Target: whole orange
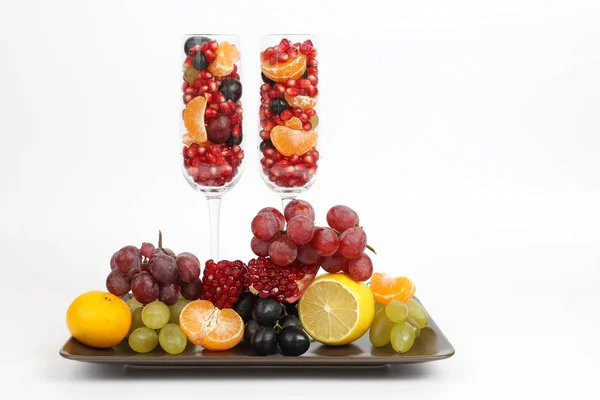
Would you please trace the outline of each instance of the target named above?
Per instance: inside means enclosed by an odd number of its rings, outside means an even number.
[[[99,348],[109,348],[118,344],[124,339],[130,329],[131,321],[131,313],[129,308],[125,302],[118,297],[106,292],[98,291],[90,291],[77,297],[68,308],[66,318],[67,326],[72,336],[79,341],[89,346]]]

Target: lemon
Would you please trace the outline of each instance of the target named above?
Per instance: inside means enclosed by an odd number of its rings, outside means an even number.
[[[299,317],[305,331],[317,341],[329,345],[343,345],[353,342],[365,334],[369,328],[374,318],[374,300],[372,292],[365,284],[356,282],[344,274],[340,273],[321,276],[313,281],[301,298],[298,305]]]

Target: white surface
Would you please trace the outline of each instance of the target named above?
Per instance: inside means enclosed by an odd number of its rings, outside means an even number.
[[[372,1],[228,2],[125,2],[7,1],[0,4],[0,250],[0,290],[3,299],[1,381],[13,398],[130,398],[176,394],[181,397],[232,396],[250,398],[276,392],[279,397],[319,398],[334,395],[456,399],[598,397],[600,206],[600,4],[596,1]],[[371,242],[378,250],[376,269],[410,276],[417,283],[418,294],[456,348],[457,354],[448,361],[387,371],[261,373],[120,371],[61,360],[57,351],[68,336],[63,317],[72,298],[84,291],[103,287],[111,254],[122,245],[154,240],[160,227],[167,245],[178,251],[193,251],[202,258],[208,257],[208,216],[203,197],[189,188],[178,170],[178,121],[180,110],[180,34],[192,32],[227,32],[244,34],[243,50],[247,145],[246,171],[239,185],[223,199],[222,254],[228,258],[249,259],[249,222],[258,208],[279,203],[258,177],[254,152],[258,90],[258,33],[311,31],[321,35],[323,160],[316,186],[303,197],[314,203],[322,224],[328,207],[342,202],[358,210]]]

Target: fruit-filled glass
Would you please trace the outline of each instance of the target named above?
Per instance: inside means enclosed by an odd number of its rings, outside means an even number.
[[[205,194],[209,202],[209,209],[211,221],[211,258],[219,260],[218,227],[221,196],[234,186],[241,176],[244,156],[244,148],[242,94],[239,42],[239,37],[232,35],[205,34],[185,35],[182,44],[184,54],[182,84],[183,98],[182,122],[180,134],[182,161],[181,167],[184,177],[193,188]]]
[[[315,35],[283,34],[281,35],[261,35],[261,49],[260,56],[262,84],[260,88],[260,97],[261,101],[259,111],[260,126],[259,137],[259,154],[261,175],[268,187],[277,193],[284,199],[292,199],[312,186],[316,178],[320,156],[319,146],[320,134],[318,50],[318,39]]]

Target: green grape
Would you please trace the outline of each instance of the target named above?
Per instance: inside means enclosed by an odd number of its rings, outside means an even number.
[[[395,324],[393,327],[390,334],[390,338],[391,344],[394,350],[400,353],[404,353],[409,351],[413,345],[415,340],[415,330],[410,324],[406,322],[401,322],[403,323]]]
[[[390,342],[390,334],[393,324],[387,317],[385,312],[382,308],[375,316],[372,324],[370,329],[369,336],[371,342],[373,346],[378,347],[382,347],[386,345]]]
[[[179,318],[180,314],[183,309],[190,301],[182,297],[178,299],[176,303],[170,306],[169,307],[170,313],[170,317],[169,321],[170,323],[179,324]]]
[[[129,337],[128,343],[132,350],[138,353],[146,353],[151,351],[157,346],[158,342],[158,336],[155,330],[146,327],[142,327],[133,331]]]
[[[135,297],[132,297],[126,302],[129,308],[132,312],[137,308],[139,307],[143,307],[143,304],[136,300]]]
[[[159,343],[163,350],[170,354],[174,355],[179,354],[184,351],[187,345],[187,338],[178,325],[173,323],[169,323],[162,328],[158,336]]]
[[[311,123],[312,129],[314,129],[318,126],[319,122],[319,117],[317,115],[313,115],[315,116],[310,117],[309,122]]]
[[[155,329],[159,329],[167,324],[170,318],[170,313],[169,309],[167,305],[159,301],[153,301],[144,307],[142,313],[142,319],[144,323],[148,328]]]
[[[375,314],[377,313],[385,307],[385,306],[375,301],[375,305],[374,303],[375,309]]]
[[[194,80],[198,79],[199,73],[201,71],[199,71],[194,68],[190,66],[189,66],[184,73],[184,80],[190,84],[191,85],[196,81]]]
[[[421,329],[417,323],[413,318],[409,317],[408,317],[405,322],[409,323],[414,329],[415,331],[415,339],[419,338],[419,337],[421,333]]]
[[[405,321],[408,315],[408,308],[405,303],[398,300],[393,300],[385,306],[385,312],[389,320],[395,323],[399,323]]]
[[[420,329],[426,328],[429,322],[429,318],[427,313],[423,307],[414,299],[411,299],[406,302],[408,309],[408,316],[413,318],[417,323]]]
[[[135,309],[134,309],[131,314],[132,317],[130,329],[128,335],[129,336],[132,332],[138,328],[144,327],[145,326],[142,320],[142,313],[143,307],[139,307]]]

